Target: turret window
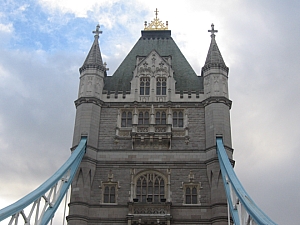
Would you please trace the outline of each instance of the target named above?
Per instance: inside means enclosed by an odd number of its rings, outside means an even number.
[[[173,112],[173,127],[183,127],[183,112],[181,111],[177,112]]]
[[[140,112],[139,115],[138,120],[138,124],[142,124],[147,125],[149,124],[149,112]]]
[[[166,78],[157,78],[156,87],[156,95],[166,95]]]
[[[155,120],[156,118],[156,124],[166,124],[166,113],[164,112],[158,112],[157,111],[156,116]]]
[[[132,112],[122,112],[121,123],[121,127],[131,127],[132,125]]]
[[[149,95],[150,93],[150,78],[144,77],[145,78],[141,78],[140,81],[140,95]]]

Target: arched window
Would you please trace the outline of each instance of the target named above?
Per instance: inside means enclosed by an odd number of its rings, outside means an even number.
[[[140,95],[149,95],[150,93],[150,78],[144,77],[140,79]]]
[[[140,203],[141,202],[145,203],[148,202],[152,202],[156,203],[165,201],[165,182],[162,176],[159,175],[153,172],[154,173],[147,173],[142,175],[137,178],[136,183],[136,197]]]
[[[121,127],[131,127],[132,125],[132,112],[124,112],[126,111],[122,112],[121,121]]]
[[[183,127],[183,112],[181,111],[177,112],[173,112],[173,127]]]
[[[138,120],[138,124],[142,124],[147,125],[149,124],[149,112],[140,112],[139,115]]]
[[[166,78],[157,78],[156,87],[156,95],[166,95]]]
[[[164,112],[157,112],[156,115],[156,124],[166,124],[166,113]]]

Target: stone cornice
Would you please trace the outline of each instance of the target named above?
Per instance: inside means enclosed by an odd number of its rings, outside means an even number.
[[[95,97],[81,97],[75,101],[75,104],[76,108],[80,105],[84,103],[91,103],[96,105],[101,106],[103,105],[103,101],[102,101],[99,99]]]
[[[224,71],[228,73],[229,72],[229,68],[223,63],[207,63],[209,64],[205,64],[202,68],[202,74],[208,70],[211,69],[215,68],[219,69],[223,69]]]
[[[205,107],[210,104],[215,103],[222,103],[226,105],[231,109],[232,101],[225,97],[221,96],[212,96],[214,97],[210,97],[201,102],[204,106]]]
[[[101,65],[93,64],[85,64],[80,68],[79,69],[80,74],[87,69],[95,69],[101,71],[105,73],[106,71],[107,70],[105,66]]]

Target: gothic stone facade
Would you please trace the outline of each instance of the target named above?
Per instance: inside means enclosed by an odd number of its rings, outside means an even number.
[[[217,156],[215,140],[217,135],[222,135],[230,159],[232,155],[229,111],[232,104],[228,96],[228,71],[215,40],[215,34],[211,34],[211,42],[205,63],[200,76],[196,74],[180,51],[171,36],[171,30],[143,31],[141,37],[112,76],[106,76],[106,63],[103,63],[98,40],[100,31],[98,26],[95,32],[95,39],[90,51],[80,71],[80,80],[78,98],[75,102],[76,106],[76,117],[73,144],[74,149],[83,135],[88,137],[87,150],[73,183],[68,220],[68,225],[95,225],[172,224],[176,225],[201,224],[227,225],[227,202]]]

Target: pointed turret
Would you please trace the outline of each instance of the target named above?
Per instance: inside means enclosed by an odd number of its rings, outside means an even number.
[[[101,98],[104,84],[104,77],[107,77],[106,70],[106,63],[103,64],[101,53],[98,40],[100,35],[103,32],[99,30],[100,26],[98,24],[95,31],[93,31],[94,35],[94,41],[90,50],[81,68],[79,69],[80,73],[80,85],[78,97],[95,97],[99,99]]]
[[[214,29],[214,24],[211,25],[212,29],[207,31],[210,32],[211,32],[211,41],[208,53],[206,59],[204,67],[202,69],[202,73],[211,68],[221,68],[225,70],[228,74],[228,70],[229,70],[224,61],[222,56],[215,39],[215,33],[219,32],[218,31]]]
[[[231,106],[231,101],[229,100],[228,87],[228,73],[229,69],[226,65],[221,54],[216,42],[215,37],[215,33],[218,31],[214,29],[213,23],[211,26],[212,30],[208,30],[211,34],[211,42],[207,56],[205,64],[202,68],[202,74],[204,81],[204,93],[205,99],[206,120],[207,141],[206,143],[207,147],[214,146],[216,141],[215,138],[218,135],[222,135],[223,139],[227,146],[231,146],[230,119],[229,110]],[[214,111],[214,115],[210,113]]]
[[[92,32],[96,35],[94,35],[94,41],[88,54],[84,62],[82,67],[78,70],[80,70],[80,73],[84,70],[88,68],[96,68],[104,71],[105,73],[106,71],[105,67],[103,64],[100,48],[98,40],[99,38],[99,34],[103,33],[102,32],[100,29],[99,31],[100,25],[97,25],[95,31]]]

